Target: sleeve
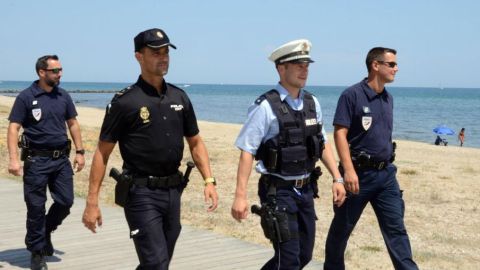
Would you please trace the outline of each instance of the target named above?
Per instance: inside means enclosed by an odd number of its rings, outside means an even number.
[[[322,128],[321,132],[323,137],[326,143],[328,140],[325,128],[325,124],[323,120],[323,116],[320,103],[319,102],[318,100],[314,95],[313,98],[315,104],[317,119],[317,123],[322,123]]]
[[[262,141],[266,136],[268,132],[270,126],[270,122],[267,113],[267,108],[264,106],[269,106],[267,101],[263,101],[262,104],[258,105],[255,104],[250,107],[247,119],[238,136],[235,143],[235,146],[242,150],[255,155]]]
[[[343,126],[349,128],[351,124],[353,115],[353,108],[351,99],[352,99],[348,94],[347,92],[343,92],[338,101],[334,117],[333,123],[334,127],[336,125]]]
[[[66,96],[67,104],[66,109],[65,120],[68,120],[76,117],[78,114],[76,110],[75,106],[71,97],[67,92],[65,92]]]
[[[184,96],[184,101],[185,107],[184,105],[183,124],[184,136],[187,137],[192,137],[198,134],[199,130],[197,121],[193,106],[189,99],[187,95]]]
[[[15,100],[8,119],[11,122],[20,123],[18,124],[23,124],[27,118],[28,114],[27,112],[27,108],[26,104],[21,95],[19,95]]]
[[[100,140],[103,141],[115,143],[119,140],[120,134],[122,134],[125,127],[125,118],[123,113],[124,109],[122,105],[118,101],[112,100],[111,104],[108,104],[106,108],[104,120],[101,128],[100,135]]]

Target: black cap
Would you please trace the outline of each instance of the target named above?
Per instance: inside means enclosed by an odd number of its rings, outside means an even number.
[[[140,51],[143,47],[147,46],[151,48],[159,48],[165,46],[169,46],[175,49],[177,47],[172,44],[171,44],[169,39],[165,32],[162,30],[157,28],[153,28],[139,33],[134,39],[135,51],[136,52]]]

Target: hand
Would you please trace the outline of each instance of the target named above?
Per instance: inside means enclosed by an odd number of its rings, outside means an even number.
[[[212,204],[208,207],[207,211],[210,212],[214,211],[217,208],[218,204],[218,195],[216,191],[215,185],[212,183],[208,183],[205,187],[204,191],[205,203],[209,203],[209,199],[211,203]]]
[[[8,172],[13,175],[18,176],[22,176],[23,174],[23,166],[19,163],[21,162],[15,161],[10,161],[8,167]]]
[[[84,155],[80,154],[76,154],[75,157],[73,167],[76,171],[77,172],[81,171],[84,167],[85,163]]]
[[[340,207],[344,202],[346,198],[346,191],[343,183],[333,183],[332,188],[333,198],[333,202],[335,206]]]
[[[358,194],[359,192],[359,188],[358,177],[355,171],[354,170],[352,171],[345,171],[344,178],[345,186],[346,190],[354,194]]]
[[[246,219],[248,215],[248,210],[249,206],[247,200],[243,198],[240,198],[236,197],[232,206],[231,210],[231,214],[233,218],[239,222],[241,222],[242,219]]]
[[[99,205],[92,205],[87,203],[86,207],[84,211],[82,221],[86,228],[90,230],[94,233],[96,233],[96,225],[98,224],[99,227],[101,227],[103,222],[102,219],[101,212],[98,206]]]

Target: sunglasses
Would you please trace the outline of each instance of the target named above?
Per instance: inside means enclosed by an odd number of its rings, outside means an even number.
[[[392,61],[393,62],[381,61],[376,61],[379,63],[384,64],[391,68],[393,68],[397,66],[399,65],[397,63]]]
[[[55,74],[57,74],[63,71],[63,68],[55,68],[51,69],[44,69],[45,71],[49,71]]]

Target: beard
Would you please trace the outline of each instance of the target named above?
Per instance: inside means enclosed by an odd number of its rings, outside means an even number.
[[[57,80],[46,79],[45,82],[48,86],[53,87],[55,87],[59,85],[60,84],[60,80],[59,79]]]

